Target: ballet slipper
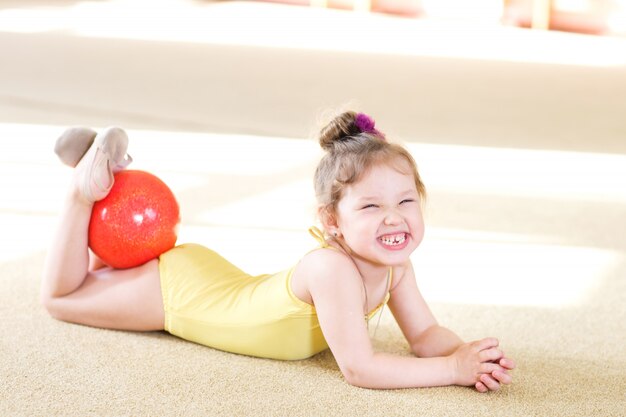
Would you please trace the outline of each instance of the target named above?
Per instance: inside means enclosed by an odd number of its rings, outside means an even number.
[[[54,151],[62,162],[63,163],[71,167],[75,167],[83,157],[93,143],[97,133],[92,129],[84,127],[70,127],[64,131],[62,135],[56,140]]]
[[[128,143],[128,138],[125,132],[121,128],[113,127],[109,127],[96,135],[92,145],[76,167],[76,174],[78,190],[80,194],[87,202],[92,203],[101,200],[107,196],[113,186],[114,180],[113,174],[123,169],[132,162],[132,158],[126,154]]]

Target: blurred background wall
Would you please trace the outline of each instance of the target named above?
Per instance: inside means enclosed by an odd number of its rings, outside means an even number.
[[[413,7],[421,12],[400,19],[397,14],[345,10],[350,2],[328,2],[325,7],[307,7],[265,2],[225,1],[80,1],[64,0],[53,3],[39,1],[3,2],[0,6],[0,47],[4,54],[0,72],[0,117],[3,121],[66,124],[121,124],[128,127],[197,131],[234,132],[297,137],[308,136],[326,109],[352,104],[368,110],[401,139],[428,142],[577,150],[626,151],[623,114],[626,94],[626,38],[616,35],[585,35],[569,32],[524,29],[511,26],[509,17],[520,2],[475,1],[471,2],[369,2],[371,8]],[[553,2],[553,8],[564,2]]]

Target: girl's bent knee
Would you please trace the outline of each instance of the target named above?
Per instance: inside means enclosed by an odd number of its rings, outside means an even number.
[[[62,313],[61,308],[59,308],[59,300],[56,298],[44,293],[42,293],[40,297],[40,303],[46,310],[51,317],[58,320],[64,321]]]

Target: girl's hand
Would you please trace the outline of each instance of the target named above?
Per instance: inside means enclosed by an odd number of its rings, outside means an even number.
[[[512,382],[512,378],[507,372],[515,368],[515,363],[511,358],[503,357],[497,362],[503,369],[492,372],[491,375],[481,375],[479,380],[475,386],[478,391],[482,393],[488,392],[490,390],[496,390],[500,388],[501,384],[509,384]]]
[[[475,386],[479,392],[485,392],[498,390],[502,384],[507,384],[511,383],[511,378],[507,371],[514,368],[515,364],[512,360],[505,358],[503,352],[498,348],[499,340],[492,338],[486,338],[481,340],[461,345],[450,357],[453,365],[455,384],[466,386]]]
[[[503,383],[507,385],[512,382],[512,378],[507,372],[515,368],[515,363],[511,358],[503,357],[496,363],[502,367],[502,370],[497,370],[489,374],[481,374],[477,383],[476,381],[475,387],[479,392],[484,393],[498,390]]]

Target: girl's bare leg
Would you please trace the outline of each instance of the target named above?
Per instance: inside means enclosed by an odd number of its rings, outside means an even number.
[[[158,261],[154,260],[135,268],[117,270],[107,267],[89,271],[88,228],[94,199],[104,199],[112,183],[111,168],[115,161],[111,162],[104,151],[97,146],[103,142],[97,139],[76,168],[70,190],[67,195],[57,231],[47,256],[44,272],[41,297],[43,303],[53,317],[61,320],[98,327],[132,330],[163,330],[164,315],[159,276]],[[104,134],[116,135],[118,131],[107,130]]]

